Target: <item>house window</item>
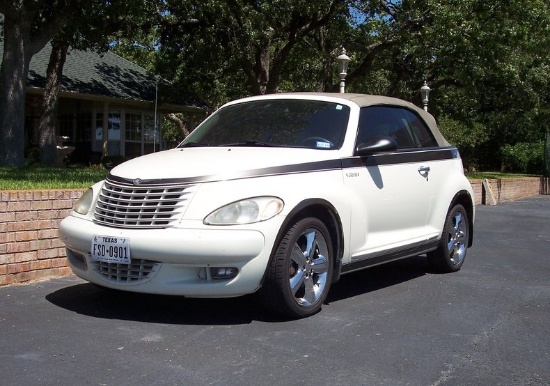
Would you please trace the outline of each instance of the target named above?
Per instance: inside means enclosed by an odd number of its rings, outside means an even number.
[[[155,128],[155,126],[154,115],[144,115],[144,142],[149,143],[158,143],[160,138],[158,128]]]
[[[144,154],[152,153],[160,150],[160,136],[158,128],[155,127],[155,119],[154,115],[145,115],[144,136]]]
[[[77,128],[75,141],[83,142],[87,142],[91,141],[92,137],[91,133],[92,129],[92,116],[91,112],[82,112],[77,114]]]
[[[70,142],[75,140],[74,136],[73,127],[74,126],[73,121],[73,115],[71,114],[65,114],[60,116],[59,116],[58,120],[59,130],[59,135],[69,137]]]
[[[142,138],[141,139],[142,127],[142,115],[134,113],[126,113],[125,120],[126,118],[125,133],[125,137],[126,141],[137,141],[141,142]]]
[[[125,156],[131,158],[139,156],[143,154],[142,145],[143,140],[142,136],[143,130],[143,117],[141,113],[125,113]]]
[[[134,112],[127,112],[125,115],[125,157],[134,157],[160,150],[160,132],[158,128],[155,128],[154,115]]]
[[[108,154],[111,156],[121,154],[120,148],[121,130],[121,119],[120,112],[116,111],[112,111],[108,113]],[[103,133],[103,113],[99,111],[96,115],[96,125],[94,142],[93,147],[93,151],[102,151]]]

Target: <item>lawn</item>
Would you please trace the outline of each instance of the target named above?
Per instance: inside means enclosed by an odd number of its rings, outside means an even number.
[[[82,167],[50,167],[35,165],[20,168],[0,167],[0,190],[25,190],[48,189],[77,189],[90,187],[92,184],[105,178],[108,172],[108,170],[100,166]]]
[[[540,175],[525,174],[515,173],[493,172],[469,172],[465,175],[470,179],[502,179],[511,178],[532,177],[540,177]]]
[[[103,167],[98,165],[87,167],[51,167],[36,165],[33,165],[21,168],[0,167],[0,190],[26,190],[49,189],[75,189],[86,188],[98,181],[103,180],[109,171]],[[496,172],[472,172],[467,174],[467,177],[471,179],[495,179],[525,177],[532,176],[525,174],[515,174]]]

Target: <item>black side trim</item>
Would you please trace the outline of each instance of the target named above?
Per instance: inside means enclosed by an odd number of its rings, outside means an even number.
[[[439,240],[429,240],[429,241],[412,246],[408,246],[402,249],[396,249],[391,251],[387,251],[382,254],[367,255],[354,258],[352,262],[342,266],[342,274],[385,263],[401,259],[426,253],[431,251],[437,248]]]
[[[213,175],[171,179],[154,179],[140,180],[140,184],[147,185],[164,185],[187,184],[232,180],[280,175],[295,174],[301,173],[316,172],[331,170],[338,170],[342,169],[342,164],[340,159],[327,160],[300,164],[292,164],[273,167],[246,170],[232,173],[218,174]],[[115,176],[110,173],[107,178],[110,180],[129,185],[134,185],[133,180]]]
[[[403,150],[393,153],[372,155],[367,157],[361,157],[357,156],[343,159],[342,164],[343,169],[347,168],[402,164],[406,163],[410,163],[445,160],[458,158],[458,151],[454,148],[437,148],[428,150],[426,149]]]
[[[458,152],[456,148],[450,147],[445,148],[411,149],[400,150],[394,153],[380,154],[364,157],[357,156],[341,159],[334,159],[298,164],[291,164],[279,166],[246,170],[230,173],[225,173],[184,178],[162,179],[139,179],[138,185],[153,186],[164,185],[179,185],[209,182],[233,180],[271,176],[338,170],[349,168],[400,164],[417,162],[442,160],[458,158]],[[119,177],[110,173],[107,177],[110,181],[132,186],[137,179],[130,179]]]

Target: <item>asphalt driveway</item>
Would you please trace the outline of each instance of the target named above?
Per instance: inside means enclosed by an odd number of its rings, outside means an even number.
[[[478,206],[475,239],[462,270],[458,273],[444,275],[428,272],[424,257],[420,256],[344,276],[332,289],[322,311],[313,317],[296,321],[281,321],[265,313],[253,296],[224,300],[203,300],[106,292],[71,276],[28,285],[0,288],[0,384],[9,385],[301,385],[550,385],[550,196],[539,196],[492,207]]]

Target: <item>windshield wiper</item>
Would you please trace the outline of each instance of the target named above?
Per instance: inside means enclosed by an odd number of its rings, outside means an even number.
[[[187,142],[187,143],[182,144],[178,146],[178,148],[193,147],[206,147],[210,145],[206,143],[191,142]]]
[[[223,147],[227,146],[231,146],[235,147],[240,146],[244,147],[248,146],[253,147],[280,147],[285,145],[282,145],[252,140],[246,140],[246,141],[217,145],[219,146],[223,146]]]

